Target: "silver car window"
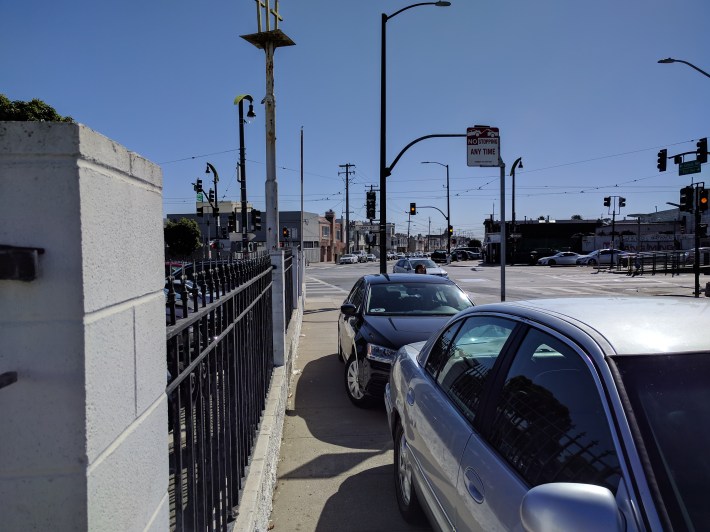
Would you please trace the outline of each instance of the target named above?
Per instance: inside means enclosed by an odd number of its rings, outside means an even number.
[[[621,474],[617,455],[601,399],[592,375],[581,356],[570,346],[547,333],[534,329],[530,329],[515,355],[496,405],[490,438],[491,443],[531,486],[552,482],[574,482],[599,485],[616,492]]]
[[[433,376],[444,393],[448,395],[453,403],[470,422],[474,420],[484,385],[495,362],[515,326],[515,323],[501,318],[486,316],[476,316],[466,319],[456,333],[455,338],[451,341],[451,334],[444,333],[435,345],[427,363],[427,369]]]

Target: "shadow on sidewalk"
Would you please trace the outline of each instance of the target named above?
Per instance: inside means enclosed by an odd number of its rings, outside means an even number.
[[[384,403],[372,409],[358,409],[347,398],[344,380],[344,367],[336,353],[319,354],[314,350],[298,354],[302,367],[293,391],[293,406],[286,410],[281,468],[275,502],[275,528],[285,530],[286,523],[293,530],[380,532],[395,532],[417,530],[430,530],[429,526],[415,527],[405,522],[399,512],[394,491],[392,439],[389,430]],[[336,346],[336,337],[329,331],[320,329],[318,340]],[[328,328],[336,323],[322,323]]]

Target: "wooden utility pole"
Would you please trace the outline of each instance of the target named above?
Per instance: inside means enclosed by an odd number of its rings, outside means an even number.
[[[354,168],[356,166],[349,163],[343,165],[339,165],[340,168],[345,168],[345,172],[339,172],[338,175],[345,174],[346,195],[345,216],[345,253],[350,253],[350,236],[349,215],[350,211],[349,206],[349,184],[350,168]]]
[[[265,194],[266,228],[266,246],[269,251],[278,249],[279,237],[278,187],[276,173],[276,136],[274,82],[274,53],[276,48],[296,45],[293,41],[277,27],[282,18],[278,11],[279,0],[275,0],[275,4],[272,8],[269,0],[255,0],[257,9],[257,19],[258,33],[241,36],[256,47],[264,50],[266,62],[266,94],[262,102],[265,106],[266,144],[266,171]],[[271,17],[273,17],[274,29],[271,29]],[[265,29],[262,27],[265,21]]]

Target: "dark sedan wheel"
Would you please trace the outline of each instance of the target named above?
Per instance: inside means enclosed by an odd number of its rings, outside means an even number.
[[[355,354],[352,354],[348,360],[345,367],[345,385],[347,394],[352,403],[357,406],[363,408],[369,408],[373,406],[375,402],[373,397],[366,394],[360,382],[359,375],[359,363]]]
[[[398,505],[402,517],[408,522],[414,524],[418,524],[424,521],[424,515],[415,490],[413,482],[411,461],[402,426],[398,424],[396,430],[394,444],[394,463],[395,469],[394,474],[395,488]]]
[[[551,266],[552,266],[556,265],[556,261],[554,260],[549,260],[548,264]]]
[[[597,264],[597,260],[593,259],[590,259],[588,262],[588,264],[592,266],[596,266]]]

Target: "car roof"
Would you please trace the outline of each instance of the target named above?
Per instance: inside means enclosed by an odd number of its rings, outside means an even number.
[[[411,273],[386,273],[384,274],[372,274],[363,276],[363,279],[369,284],[385,284],[395,282],[415,282],[433,284],[455,284],[454,282],[446,278],[433,275],[426,275]]]
[[[606,344],[605,350],[608,355],[661,354],[687,352],[710,351],[710,335],[706,334],[707,323],[710,319],[710,301],[679,297],[577,297],[572,298],[542,299],[486,304],[462,312],[471,313],[492,311],[516,315],[548,326],[557,330],[563,330],[568,334],[576,329],[578,333],[584,333],[600,345]]]

